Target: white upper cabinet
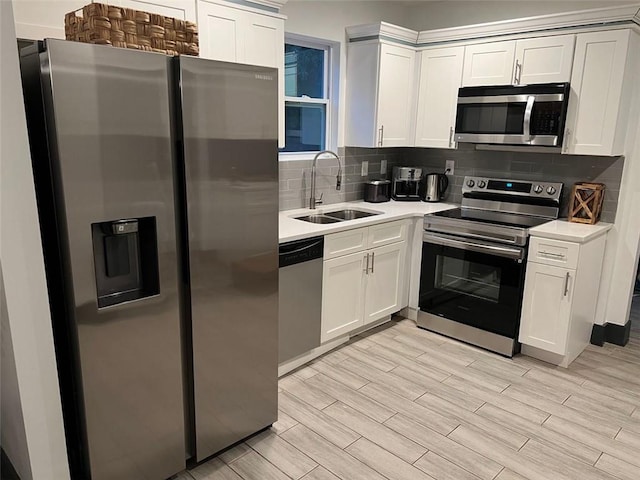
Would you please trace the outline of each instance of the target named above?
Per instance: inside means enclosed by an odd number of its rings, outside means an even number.
[[[514,58],[516,43],[515,41],[506,41],[502,42],[493,42],[467,46],[465,52],[464,65],[462,79],[462,86],[505,85],[513,83]]]
[[[200,56],[204,58],[232,62],[239,62],[242,56],[240,52],[243,50],[241,29],[242,31],[243,12],[221,5],[205,2],[199,2],[198,9],[198,21],[200,36]]]
[[[566,35],[534,38],[512,41],[494,42],[466,46],[462,86],[503,85],[510,85],[561,82],[566,82],[570,81],[575,39],[575,35]]]
[[[130,8],[171,17],[196,22],[196,0],[111,0],[108,2],[101,2],[112,5]],[[83,4],[90,3],[85,1]]]
[[[449,47],[422,51],[418,53],[419,75],[415,140],[415,146],[424,147],[447,148],[455,148],[453,137],[457,106],[458,89],[461,85],[464,54],[464,47]]]
[[[620,155],[624,153],[624,142],[633,85],[633,70],[640,54],[638,50],[638,37],[629,30],[610,30],[577,35],[574,63],[571,79],[571,95],[567,117],[563,152],[571,154],[602,155]]]
[[[198,5],[198,18],[200,45],[200,57],[215,60],[250,64],[278,68],[279,108],[279,146],[284,147],[284,16],[222,1],[218,2],[199,0]]]
[[[371,147],[413,146],[412,120],[413,114],[413,95],[415,52],[414,48],[370,42],[358,42],[349,44],[347,66],[346,146]]]
[[[571,77],[575,39],[575,34],[558,36],[535,38],[517,41],[515,53],[514,83],[524,85],[541,83],[568,82]]]
[[[244,63],[281,68],[284,64],[284,23],[282,19],[258,15],[250,15],[247,20],[245,28],[243,31],[244,59]]]
[[[378,146],[382,147],[395,146],[406,146],[412,144],[411,131],[411,116],[413,104],[412,86],[414,81],[415,49],[382,44],[380,54],[380,79],[378,97],[378,124],[379,137]]]

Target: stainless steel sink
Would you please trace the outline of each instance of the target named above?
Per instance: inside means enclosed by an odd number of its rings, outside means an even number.
[[[328,224],[340,222],[343,220],[331,217],[324,215],[306,215],[308,216],[296,217],[296,219],[312,223],[321,224]]]
[[[320,214],[313,214],[299,217],[295,217],[296,219],[312,223],[323,224],[327,224],[363,218],[381,214],[381,212],[370,212],[353,209],[346,209]]]
[[[360,210],[350,209],[341,210],[332,212],[326,212],[325,215],[341,219],[342,220],[351,220],[368,217],[370,216],[379,215],[380,213],[369,212]]]

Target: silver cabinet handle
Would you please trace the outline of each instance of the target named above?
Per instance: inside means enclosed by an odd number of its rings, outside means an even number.
[[[534,106],[535,98],[534,96],[528,96],[524,117],[523,126],[523,136],[525,142],[531,142],[531,136],[530,127],[532,111]]]
[[[378,146],[382,147],[383,145],[384,126],[385,125],[381,125],[380,129],[379,130],[379,139]]]
[[[453,140],[454,130],[453,126],[450,127],[449,142],[449,147],[452,147],[453,145]]]
[[[552,257],[562,259],[566,258],[564,254],[551,253],[553,252],[540,251],[539,253],[544,256]]]
[[[564,290],[564,295],[565,297],[568,295],[569,285],[570,274],[568,271],[566,274]]]
[[[516,85],[520,84],[520,78],[521,74],[522,66],[516,58],[515,69],[514,80],[514,84]]]
[[[366,268],[364,269],[364,273],[367,274],[368,274],[369,268],[369,253],[367,253],[366,256]]]
[[[371,267],[371,274],[375,273],[374,272],[375,254],[375,252],[372,252],[371,254],[372,258]]]

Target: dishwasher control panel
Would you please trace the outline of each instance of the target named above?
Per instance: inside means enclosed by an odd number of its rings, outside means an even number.
[[[283,243],[279,245],[279,266],[280,268],[324,257],[323,256],[324,246],[324,237],[315,237],[313,238]]]

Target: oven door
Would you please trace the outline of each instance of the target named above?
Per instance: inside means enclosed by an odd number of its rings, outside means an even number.
[[[519,324],[524,276],[524,248],[502,245],[439,234],[424,232],[423,243],[419,306],[422,311],[487,331],[511,338],[516,338]]]

